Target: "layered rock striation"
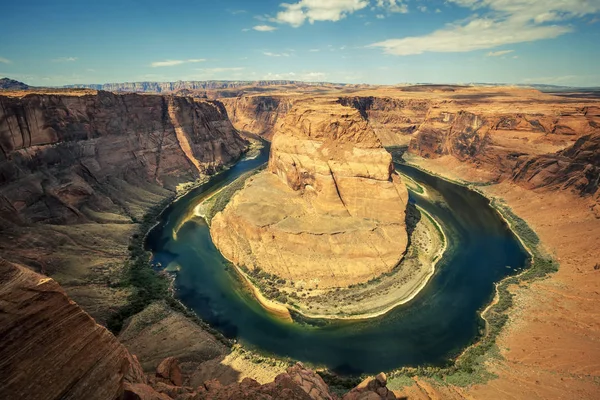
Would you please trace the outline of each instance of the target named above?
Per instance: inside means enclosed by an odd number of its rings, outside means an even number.
[[[118,181],[136,186],[147,184],[174,190],[178,183],[192,180],[215,171],[238,158],[246,146],[245,140],[240,137],[229,121],[224,107],[218,102],[199,102],[188,98],[139,95],[117,95],[99,91],[96,95],[64,96],[31,94],[24,97],[0,97],[0,193],[3,201],[0,210],[1,217],[16,222],[41,222],[62,223],[85,219],[84,205],[97,210],[118,208],[119,200],[114,198],[106,187],[119,186]]]
[[[124,383],[142,383],[146,380],[137,362],[109,331],[95,323],[92,318],[67,297],[65,293],[55,281],[37,274],[26,268],[0,259],[0,355],[0,392],[3,398],[10,399],[50,400],[57,399],[114,399],[122,395]]]
[[[257,95],[255,96],[240,96],[233,98],[224,98],[220,99],[226,107],[229,116],[236,129],[256,134],[269,140],[273,137],[278,122],[282,120],[292,107],[295,99],[291,96],[269,96]]]
[[[331,100],[312,99],[295,105],[278,128],[273,140],[268,170],[248,180],[244,189],[236,194],[222,213],[217,214],[212,220],[211,231],[214,242],[224,255],[236,264],[251,270],[260,269],[287,280],[324,288],[339,287],[366,281],[389,271],[397,265],[406,250],[407,238],[405,223],[405,211],[408,199],[407,189],[399,176],[394,173],[391,158],[365,119],[354,109],[342,106]]]
[[[199,101],[182,97],[129,94],[120,95],[104,92],[62,90],[54,94],[43,91],[39,93],[5,92],[0,97],[0,256],[10,261],[24,265],[57,279],[72,297],[101,322],[126,301],[128,292],[114,284],[120,280],[131,236],[137,229],[137,225],[152,206],[175,194],[180,184],[202,179],[238,159],[247,147],[247,141],[241,137],[232,125],[222,104],[215,101]]]
[[[575,144],[566,149],[556,153],[520,160],[512,178],[516,182],[530,188],[538,188],[542,187],[564,189],[571,189],[583,195],[592,195],[598,198],[598,189],[600,185],[600,133],[584,136],[577,140]]]

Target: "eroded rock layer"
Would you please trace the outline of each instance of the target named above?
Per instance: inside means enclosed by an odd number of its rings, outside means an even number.
[[[148,182],[171,190],[180,182],[192,180],[203,174],[212,172],[239,157],[246,144],[229,122],[224,107],[219,102],[198,102],[188,98],[138,95],[117,95],[99,91],[97,95],[72,96],[28,95],[22,98],[0,97],[0,190],[3,202],[0,212],[2,217],[25,222],[70,222],[84,219],[82,209],[85,204],[96,209],[114,208],[115,200],[98,190],[98,186],[117,180],[128,182],[138,186]]]
[[[278,128],[273,140],[268,170],[250,179],[245,188],[236,194],[224,211],[213,218],[211,229],[214,242],[224,255],[235,263],[250,269],[259,268],[283,278],[325,288],[345,286],[365,281],[389,271],[397,265],[407,246],[407,236],[405,222],[405,212],[408,196],[405,185],[393,171],[391,157],[385,150],[365,119],[354,109],[337,104],[334,100],[311,99],[295,105]]]
[[[3,398],[36,400],[51,399],[116,399],[122,392],[124,382],[142,383],[146,380],[137,361],[113,335],[104,328],[96,324],[92,318],[68,298],[64,292],[55,281],[37,274],[28,269],[0,259],[0,355],[0,392]]]
[[[114,310],[124,305],[128,292],[114,284],[121,279],[120,272],[128,255],[129,240],[149,208],[175,193],[178,185],[205,177],[239,158],[248,144],[231,125],[222,103],[214,101],[198,101],[183,97],[128,94],[122,95],[88,90],[58,91],[54,94],[50,89],[38,93],[4,92],[0,99],[0,256],[10,261],[24,265],[57,279],[70,295],[102,324]]]
[[[233,98],[225,98],[221,99],[227,110],[230,118],[237,130],[250,132],[266,138],[270,140],[273,136],[275,128],[280,120],[284,118],[286,114],[292,107],[295,98],[289,96],[241,96]]]

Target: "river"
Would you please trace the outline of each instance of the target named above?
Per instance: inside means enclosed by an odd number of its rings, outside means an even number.
[[[175,281],[176,297],[204,320],[230,338],[235,338],[246,347],[270,355],[308,362],[344,374],[372,373],[391,370],[402,366],[443,365],[476,339],[484,323],[477,312],[492,300],[495,283],[527,265],[528,256],[518,240],[483,196],[466,188],[428,174],[406,165],[397,165],[397,170],[409,176],[425,188],[428,197],[410,191],[410,199],[433,215],[445,231],[448,241],[448,248],[429,283],[411,302],[396,308],[383,316],[363,321],[336,321],[318,324],[286,323],[275,318],[263,309],[247,291],[212,242],[207,224],[200,218],[188,218],[192,210],[204,198],[248,171],[263,165],[268,159],[269,147],[267,143],[259,157],[251,160],[242,160],[230,169],[214,177],[206,184],[192,191],[172,204],[163,212],[157,225],[148,235],[147,246],[153,253],[153,262],[178,268]],[[179,226],[175,239],[172,231]]]

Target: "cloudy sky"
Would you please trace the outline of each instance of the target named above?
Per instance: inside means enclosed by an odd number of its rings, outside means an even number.
[[[5,1],[0,14],[0,74],[34,85],[53,85],[134,81],[208,80],[213,79],[245,80],[276,79],[383,84],[427,82],[442,83],[494,82],[503,83],[538,83],[581,86],[600,86],[600,0],[284,0],[159,0],[82,1],[78,0]]]

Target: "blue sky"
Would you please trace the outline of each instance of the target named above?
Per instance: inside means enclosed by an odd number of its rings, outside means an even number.
[[[61,85],[73,83],[88,83],[227,79],[236,80],[283,79],[356,83],[387,84],[424,82],[443,83],[491,82],[508,83],[539,83],[582,86],[600,86],[600,0],[284,0],[245,1],[235,0],[111,0],[95,1],[75,0],[3,1],[0,17],[0,74],[34,85]]]

